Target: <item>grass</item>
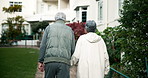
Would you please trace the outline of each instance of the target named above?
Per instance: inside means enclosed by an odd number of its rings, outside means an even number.
[[[38,50],[29,48],[0,48],[0,78],[35,78],[35,74],[37,69],[37,62],[38,54]]]

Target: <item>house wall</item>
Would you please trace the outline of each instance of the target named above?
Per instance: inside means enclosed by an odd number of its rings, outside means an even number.
[[[52,22],[53,22],[55,14],[58,12],[63,12],[65,13],[67,17],[67,21],[73,22],[76,21],[82,21],[82,13],[80,12],[76,16],[76,9],[77,7],[80,11],[81,10],[83,9],[79,7],[87,6],[87,20],[95,20],[97,24],[97,29],[100,31],[102,31],[108,27],[112,27],[120,25],[119,24],[119,22],[117,21],[120,17],[119,16],[119,0],[102,0],[103,2],[103,19],[100,21],[98,18],[98,9],[99,3],[98,5],[98,0],[45,0],[47,1],[43,0],[0,0],[0,24],[3,23],[6,19],[8,17],[17,16],[15,15],[20,15],[24,17],[27,21],[39,21],[48,20],[48,21],[52,20]],[[15,14],[11,14],[11,15],[7,13],[2,12],[2,7],[9,7],[9,1],[18,1],[22,2],[23,7],[22,8],[22,12],[16,12]],[[2,26],[0,25],[0,35],[2,31]]]
[[[119,15],[119,10],[118,6],[119,8],[118,4],[119,6],[118,1],[120,0],[103,0],[103,18],[102,22],[99,22],[98,20],[98,27],[97,27],[99,31],[102,31],[108,27],[114,27],[119,25],[120,24],[117,20],[120,18]]]
[[[43,0],[0,0],[0,24],[4,22],[6,22],[4,21],[8,18],[6,17],[14,17],[18,15],[23,16],[25,19],[26,20],[29,22],[38,21],[46,21],[53,22],[55,20],[54,17],[57,12],[63,12],[65,13],[67,17],[66,18],[68,22],[73,22],[72,20],[74,19],[75,15],[75,13],[73,9],[72,8],[73,0],[45,0],[47,1]],[[22,2],[22,12],[16,12],[12,14],[10,14],[2,12],[2,7],[9,7],[10,3],[9,5],[9,1],[20,2]],[[2,25],[0,25],[0,34],[2,34]],[[26,24],[28,25],[24,24],[29,27],[30,27],[30,24]],[[29,32],[31,30],[30,28]]]
[[[69,9],[70,5],[69,7],[69,0],[60,0],[60,9]]]
[[[88,3],[92,4],[88,6],[87,15],[87,20],[92,20],[97,21],[97,9],[98,11],[97,6],[97,2],[94,0],[92,0]]]
[[[120,18],[119,15],[119,0],[102,0],[103,7],[103,11],[102,15],[103,19],[101,20],[98,19],[98,12],[99,14],[98,9],[99,3],[98,5],[98,0],[78,0],[74,0],[73,6],[73,10],[74,8],[76,12],[76,8],[78,8],[82,6],[88,6],[87,11],[87,20],[92,20],[96,21],[97,25],[97,29],[100,31],[102,31],[108,27],[112,27],[117,26],[120,24],[117,20]],[[81,14],[79,11],[79,15],[76,16],[77,19],[75,19],[81,21],[79,22],[83,21],[81,19]],[[100,2],[101,0],[99,0]]]
[[[51,1],[45,2],[42,0],[37,0],[37,14],[45,14],[49,12],[50,11],[54,11],[58,10],[58,1]]]
[[[118,4],[118,0],[109,0],[108,3],[109,3],[108,6],[108,26],[110,26],[110,27],[119,25],[119,23],[117,23],[117,19],[119,19],[119,10],[118,6],[119,8]]]
[[[29,16],[36,14],[36,8],[37,10],[36,5],[36,0],[22,0],[22,4],[23,6],[22,11],[22,15],[24,15],[24,17]]]
[[[4,4],[6,7],[9,6],[6,0],[0,0],[0,36],[1,38],[2,30],[2,25],[1,25],[4,21],[4,19],[6,19],[7,14],[4,15],[4,13],[2,10],[4,9],[2,8]],[[2,6],[2,4],[3,4],[3,5]]]
[[[2,30],[2,25],[1,24],[7,21],[4,21],[8,18],[6,17],[15,17],[19,15],[19,16],[23,16],[23,18],[29,17],[35,14],[36,14],[36,8],[37,10],[36,5],[36,0],[0,0],[0,36],[1,38]],[[22,12],[16,12],[11,14],[7,13],[4,13],[2,10],[3,6],[4,7],[8,8],[10,6],[9,2],[11,1],[16,2],[22,2]],[[27,24],[29,25],[25,25],[29,27],[31,25]],[[28,31],[32,30],[30,29],[30,27]],[[31,34],[31,32],[28,33]]]
[[[56,20],[54,18],[54,17],[57,12],[64,12],[66,14],[67,18],[66,17],[67,21],[71,21],[72,23],[72,19],[73,19],[75,15],[74,14],[74,10],[70,8],[72,6],[70,4],[73,2],[70,0],[37,0],[37,7],[36,11],[37,9],[37,14],[36,14],[32,16],[27,18],[28,21],[44,21],[42,20],[46,21],[50,21],[48,22]]]

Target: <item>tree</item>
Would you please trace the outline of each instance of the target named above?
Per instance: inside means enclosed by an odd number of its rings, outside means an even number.
[[[146,72],[145,57],[148,57],[148,31],[147,33],[148,25],[148,0],[126,0],[124,1],[124,5],[123,7],[121,19],[118,21],[121,23],[120,28],[121,26],[121,30],[119,32],[120,38],[122,38],[121,45],[122,43],[121,48],[124,53],[125,51],[125,53],[122,60],[123,69],[124,73],[132,78],[146,78]]]
[[[50,24],[46,21],[41,21],[43,22],[37,22],[31,23],[31,25],[33,33],[37,33],[40,34],[39,30],[41,30],[39,29],[43,30]]]
[[[23,32],[25,33],[25,31],[24,29],[22,33],[22,29],[23,27],[22,23],[24,22],[24,18],[21,16],[15,16],[17,17],[7,18],[6,22],[2,23],[4,26],[4,24],[8,26],[8,29],[4,31],[6,35],[6,37],[10,40],[16,40],[18,36],[22,36]]]
[[[84,33],[85,23],[83,22],[77,22],[79,23],[73,22],[75,23],[66,24],[70,27],[71,27],[74,32],[75,37],[76,41],[80,36],[84,34],[85,32]]]
[[[22,7],[22,5],[13,5],[15,6],[11,6],[7,8],[5,7],[3,7],[3,11],[7,13],[12,13],[20,11]]]
[[[7,25],[8,27],[8,29],[4,31],[3,35],[4,34],[6,34],[1,37],[6,37],[8,42],[9,43],[14,42],[12,41],[18,39],[18,35],[20,39],[21,37],[19,36],[21,36],[25,33],[24,29],[22,33],[23,26],[23,22],[26,20],[21,16],[17,16],[15,17],[9,17],[5,20],[7,21],[1,24],[3,25]],[[11,13],[9,14],[16,12],[21,9],[22,6],[20,5],[13,5],[15,6],[11,6],[7,8],[5,7],[3,7],[3,11],[6,13]]]
[[[121,39],[119,38],[118,37],[119,34],[117,33],[120,29],[118,26],[116,27],[109,27],[102,32],[97,35],[103,36],[102,37],[104,40],[106,44],[109,55],[110,65],[113,65],[111,66],[115,68],[115,69],[119,68],[119,66],[116,66],[117,65],[121,62],[121,51],[120,46],[121,44],[120,43]],[[115,67],[113,66],[115,65]]]

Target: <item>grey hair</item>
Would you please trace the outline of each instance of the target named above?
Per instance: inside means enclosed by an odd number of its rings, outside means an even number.
[[[88,32],[95,32],[96,28],[96,22],[93,20],[88,20],[86,23],[85,28],[87,31]]]
[[[62,12],[58,12],[55,16],[55,20],[61,20],[65,21],[66,19],[66,15]]]

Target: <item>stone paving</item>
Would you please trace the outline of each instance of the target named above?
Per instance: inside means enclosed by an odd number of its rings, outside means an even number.
[[[36,75],[35,73],[35,78],[44,78],[44,72],[41,72],[37,70]]]

